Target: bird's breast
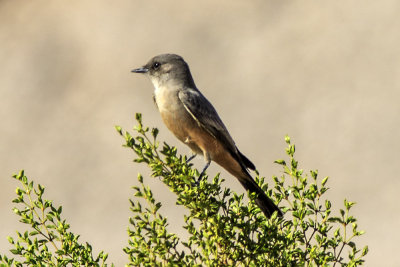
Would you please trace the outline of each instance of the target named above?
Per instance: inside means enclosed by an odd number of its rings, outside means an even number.
[[[154,92],[157,105],[160,112],[161,113],[167,112],[168,113],[175,116],[179,115],[182,108],[184,108],[183,105],[179,99],[178,94],[179,90],[175,90],[170,88],[168,88],[161,86],[156,86]]]
[[[179,139],[183,142],[189,138],[190,140],[190,131],[194,126],[195,121],[187,111],[178,96],[179,90],[175,90],[170,88],[165,88],[160,86],[155,88],[155,97],[156,103],[162,118],[165,124],[172,133]]]

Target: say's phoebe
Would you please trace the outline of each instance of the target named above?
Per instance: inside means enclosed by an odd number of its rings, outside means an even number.
[[[191,75],[188,64],[180,56],[173,54],[162,54],[151,59],[147,64],[140,68],[132,70],[132,72],[139,73],[146,73],[149,77],[155,88],[155,93],[154,98],[163,120],[170,131],[181,141],[190,147],[194,154],[203,154],[206,164],[199,178],[200,180],[212,160],[213,160],[237,178],[244,187],[246,189],[257,194],[256,203],[267,217],[270,217],[274,211],[278,211],[278,215],[282,216],[282,212],[256,183],[246,169],[256,170],[254,164],[241,153],[236,146],[231,136],[212,105],[197,88]]]

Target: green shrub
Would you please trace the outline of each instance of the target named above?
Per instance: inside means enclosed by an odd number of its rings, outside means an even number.
[[[294,159],[295,147],[288,137],[284,138],[287,144],[286,153],[289,159],[276,161],[283,169],[282,175],[273,178],[273,186],[268,187],[264,177],[260,177],[258,173],[255,179],[271,199],[278,203],[285,215],[281,218],[274,215],[268,220],[254,202],[255,194],[248,195],[251,201],[223,186],[224,179],[217,175],[210,181],[203,179],[199,185],[195,185],[195,179],[199,174],[187,160],[186,156],[179,155],[176,148],[164,143],[161,149],[157,140],[158,130],[142,126],[141,114],[135,114],[139,125],[134,128],[138,135],[134,136],[117,126],[117,130],[126,140],[125,146],[133,150],[136,155],[135,162],[147,164],[151,171],[151,176],[159,178],[177,197],[176,205],[184,206],[187,212],[182,219],[187,234],[183,237],[168,231],[168,219],[159,212],[162,204],[156,200],[150,187],[146,185],[143,175],[138,175],[139,186],[134,187],[134,197],[130,200],[132,213],[128,233],[130,240],[124,251],[129,257],[128,266],[334,266],[338,264],[346,266],[357,266],[364,262],[363,258],[368,252],[368,246],[358,249],[353,239],[364,232],[357,229],[356,219],[348,213],[355,203],[344,199],[344,208],[339,210],[337,217],[333,212],[331,202],[324,197],[327,190],[328,176],[320,181],[317,171],[310,171],[308,175],[298,168],[298,161]],[[69,232],[69,226],[61,216],[62,208],[53,206],[52,202],[43,199],[44,186],[38,185],[35,189],[33,182],[29,181],[23,171],[13,177],[22,183],[22,188],[17,188],[17,198],[12,201],[18,203],[21,208],[14,208],[14,212],[20,217],[20,222],[30,225],[30,230],[23,233],[17,232],[17,239],[7,237],[14,248],[10,250],[17,258],[10,258],[0,255],[0,264],[22,266],[106,266],[107,254],[102,252],[93,257],[91,245],[79,243],[79,235]]]

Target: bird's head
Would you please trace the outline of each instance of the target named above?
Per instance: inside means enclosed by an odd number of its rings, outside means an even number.
[[[164,86],[165,84],[169,84],[173,83],[179,86],[187,86],[192,87],[194,84],[190,71],[188,64],[184,60],[181,56],[174,54],[162,54],[152,58],[149,62],[142,67],[141,68],[133,69],[132,72],[137,73],[143,73],[148,75],[152,82],[155,87]]]

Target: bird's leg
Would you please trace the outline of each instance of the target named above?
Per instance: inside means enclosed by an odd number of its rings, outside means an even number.
[[[202,178],[205,173],[205,172],[210,165],[211,161],[212,160],[208,159],[207,162],[199,176],[199,177],[196,183],[198,185],[200,182]]]
[[[188,163],[193,159],[195,158],[197,154],[193,154],[193,155],[189,157],[186,161],[186,163]]]

